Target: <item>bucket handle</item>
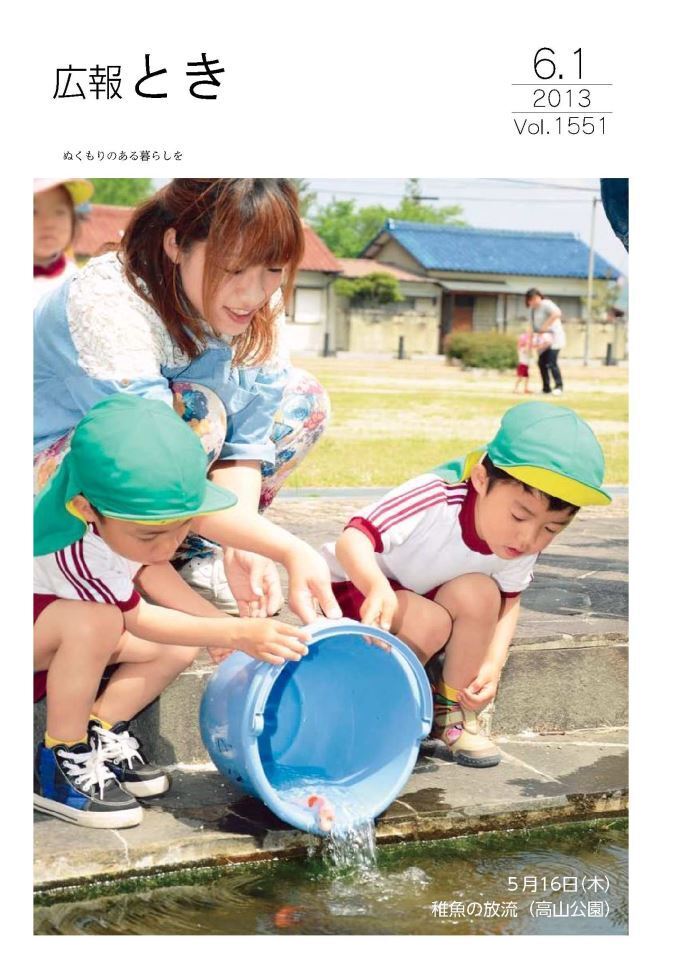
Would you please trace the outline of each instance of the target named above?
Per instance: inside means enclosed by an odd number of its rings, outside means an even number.
[[[262,663],[255,674],[253,681],[259,682],[260,689],[254,705],[254,712],[251,719],[250,734],[255,737],[259,737],[264,732],[264,713],[268,697],[278,676],[282,671],[284,664],[278,666],[267,663]]]

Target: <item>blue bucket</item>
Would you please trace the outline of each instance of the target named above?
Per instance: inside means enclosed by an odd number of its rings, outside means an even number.
[[[277,666],[255,660],[238,650],[223,661],[209,681],[201,702],[200,723],[203,742],[219,771],[246,792],[260,798],[280,819],[310,833],[324,833],[311,802],[294,800],[295,791],[313,800],[322,795],[349,809],[350,825],[376,817],[396,798],[413,769],[420,744],[432,727],[432,697],[425,671],[411,650],[399,639],[379,629],[349,620],[320,621],[307,627],[309,653],[302,660]],[[370,640],[384,641],[386,650]]]

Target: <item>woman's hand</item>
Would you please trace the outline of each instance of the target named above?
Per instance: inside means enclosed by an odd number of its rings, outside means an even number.
[[[241,617],[265,618],[278,612],[283,604],[283,598],[280,580],[276,566],[270,559],[255,553],[227,547],[224,551],[224,566],[228,584],[237,602]]]
[[[305,624],[313,622],[317,618],[316,605],[320,607],[326,617],[330,619],[342,618],[342,613],[333,594],[331,586],[330,572],[324,559],[306,543],[296,540],[285,555],[284,564],[289,576],[288,606]]]

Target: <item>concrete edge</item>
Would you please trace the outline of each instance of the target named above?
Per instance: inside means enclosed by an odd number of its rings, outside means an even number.
[[[536,640],[532,637],[525,636],[512,638],[510,649],[532,650],[536,651],[558,649],[592,649],[628,643],[629,633],[626,629],[594,634],[548,634]]]
[[[544,635],[535,640],[533,636],[518,636],[513,638],[510,649],[530,650],[575,649],[584,649],[604,647],[615,645],[627,644],[629,637],[628,628],[593,634],[586,633],[582,634],[554,633]],[[184,672],[185,674],[194,673],[212,673],[217,668],[203,652]]]
[[[628,808],[628,791],[619,789],[590,793],[580,793],[516,802],[471,805],[440,815],[434,812],[384,819],[376,824],[376,839],[379,844],[455,838],[486,832],[503,831],[626,815]],[[113,866],[109,854],[105,854],[104,862],[94,862],[90,871],[34,884],[34,893],[43,893],[105,881],[125,880],[178,870],[273,860],[277,858],[296,858],[312,854],[324,844],[320,838],[297,830],[268,831],[263,838],[232,836],[233,852],[228,854],[229,835],[208,829],[203,833],[181,839],[172,847],[165,843],[154,843],[139,852],[124,871]]]

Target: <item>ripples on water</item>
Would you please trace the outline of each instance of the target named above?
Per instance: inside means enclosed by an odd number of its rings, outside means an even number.
[[[522,848],[509,852],[499,849],[469,847],[462,841],[444,841],[387,847],[376,858],[373,830],[353,828],[350,833],[334,834],[323,843],[323,857],[231,868],[220,878],[198,871],[194,883],[35,909],[36,934],[550,934],[627,934],[627,833],[621,830],[585,832],[574,837],[543,840],[537,833],[513,834],[513,844],[522,841]],[[510,892],[507,878],[582,876],[606,875],[611,883],[608,895]],[[532,918],[528,907],[533,900],[582,900],[589,896],[608,901],[609,918]],[[433,902],[517,902],[518,917],[434,917]]]

